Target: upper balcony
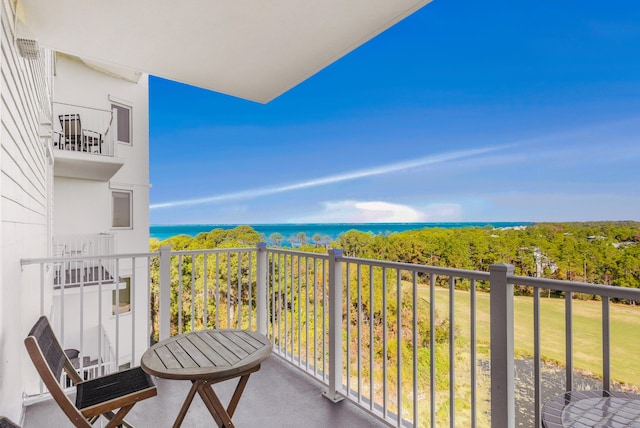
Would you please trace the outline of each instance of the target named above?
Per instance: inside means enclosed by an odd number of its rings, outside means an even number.
[[[88,257],[108,255],[114,255],[115,239],[114,234],[101,233],[99,234],[55,236],[53,240],[53,255],[62,261],[53,264],[53,286],[56,291],[62,288],[74,288],[82,285],[95,285],[99,284],[108,285],[114,284],[115,260],[87,259]]]
[[[118,122],[117,111],[108,110],[57,102],[53,102],[53,118],[54,176],[86,179],[100,181],[108,181],[124,164],[124,159],[116,157],[116,150],[115,137]]]
[[[155,340],[202,328],[243,328],[263,332],[273,342],[273,355],[250,380],[234,419],[239,426],[301,426],[490,427],[541,426],[541,409],[545,401],[566,391],[590,389],[633,390],[640,382],[640,365],[627,363],[638,351],[637,340],[628,340],[634,325],[640,324],[640,309],[614,301],[640,302],[640,290],[514,275],[511,265],[495,264],[486,272],[346,257],[337,249],[324,254],[266,248],[262,243],[256,248],[222,249],[173,252],[166,246],[156,253],[113,255],[116,267],[131,266],[130,291],[131,316],[106,310],[101,318],[84,307],[90,304],[87,297],[75,307],[60,299],[57,306],[43,312],[66,321],[53,320],[64,348],[73,343],[83,356],[91,353],[90,334],[75,334],[89,328],[87,319],[96,320],[107,333],[111,357],[104,346],[89,361],[114,361],[106,369],[139,364],[141,355]],[[157,379],[159,395],[133,408],[130,419],[144,426],[164,426],[176,416],[189,387],[182,382]],[[28,406],[24,427],[65,424],[65,417],[56,405],[46,401]],[[197,398],[186,417],[192,426],[210,418]],[[60,259],[23,260],[24,269],[44,269]],[[47,397],[46,393],[26,396],[26,405]],[[53,285],[43,278],[40,287],[42,295]],[[221,385],[221,397],[227,396],[232,385]],[[596,296],[588,302],[578,301],[578,296]],[[149,292],[149,300],[133,298]],[[319,399],[322,388],[328,400]],[[516,286],[522,295],[513,296]]]

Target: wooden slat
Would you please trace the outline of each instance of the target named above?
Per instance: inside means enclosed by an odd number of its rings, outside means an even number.
[[[195,363],[200,367],[206,367],[210,366],[213,362],[201,351],[197,345],[192,342],[191,338],[198,338],[194,335],[189,335],[182,338],[177,341],[180,345],[188,354]]]
[[[261,362],[271,354],[272,345],[269,339],[255,332],[245,332],[234,329],[222,329],[191,332],[174,337],[158,343],[151,348],[142,356],[141,366],[149,373],[162,378],[192,380],[203,379],[214,383],[253,372],[258,370]]]
[[[164,346],[156,348],[154,352],[155,356],[152,361],[154,361],[156,357],[166,368],[170,369],[181,368],[182,366],[170,351]]]
[[[210,347],[216,351],[226,360],[229,365],[232,365],[240,361],[239,357],[231,352],[210,334],[208,332],[204,332],[200,336]]]
[[[221,345],[225,347],[236,356],[240,359],[245,358],[250,355],[233,341],[233,334],[227,332],[223,332],[215,331],[210,333]]]
[[[250,355],[258,348],[262,346],[262,345],[255,346],[251,343],[246,340],[252,337],[248,335],[243,335],[242,332],[233,332],[232,334],[227,336],[234,343],[245,351]]]
[[[195,346],[209,359],[214,366],[219,367],[224,366],[228,366],[228,361],[223,358],[216,350],[211,348],[199,335],[193,335],[189,338]]]
[[[199,367],[197,364],[182,347],[175,341],[167,343],[166,348],[173,353],[174,356],[179,362],[182,367],[187,368]]]

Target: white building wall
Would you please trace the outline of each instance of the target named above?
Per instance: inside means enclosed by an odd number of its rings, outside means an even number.
[[[22,412],[23,373],[29,363],[23,343],[24,338],[39,314],[39,302],[29,297],[36,295],[39,281],[37,273],[25,274],[21,272],[20,259],[28,257],[45,257],[47,253],[47,138],[41,139],[38,134],[40,109],[31,62],[19,56],[14,43],[12,2],[4,0],[0,4],[1,31],[0,38],[0,161],[0,273],[1,277],[0,292],[0,413],[18,421]]]
[[[115,235],[115,253],[144,253],[149,251],[149,196],[148,77],[144,75],[135,83],[89,67],[79,59],[64,55],[58,55],[55,80],[56,102],[106,110],[111,109],[112,102],[129,106],[132,110],[132,144],[116,143],[115,156],[124,159],[125,163],[109,182],[103,182],[55,176],[54,193],[54,236],[108,233]],[[111,334],[114,347],[118,347],[121,364],[131,360],[131,314],[120,314],[119,340],[116,345],[115,325],[116,319],[111,314],[112,291],[105,291],[102,296],[104,328]],[[137,260],[135,276],[136,285],[132,288],[133,298],[136,302],[137,338],[147,337],[146,322],[139,322],[148,319],[148,305],[149,295],[146,262]],[[112,228],[112,198],[110,193],[114,190],[132,191],[132,228]],[[65,331],[69,339],[63,347],[79,349],[78,332],[68,330],[70,326],[79,325],[78,304],[72,306],[72,299],[65,302]],[[88,292],[84,299],[83,324],[88,332],[95,329],[98,321],[96,314],[98,302],[98,292]],[[133,276],[131,259],[119,262],[119,277]],[[96,351],[92,341],[85,341],[81,350],[87,355],[94,356]],[[135,350],[138,360],[146,348],[144,340],[137,340],[140,349]],[[73,108],[66,106],[67,112],[72,112]]]
[[[55,182],[55,198],[54,235],[58,236],[76,234],[110,232],[116,234],[116,253],[148,251],[149,228],[148,211],[149,192],[148,117],[148,82],[146,74],[142,76],[137,83],[109,75],[92,69],[77,59],[64,55],[58,55],[57,60],[55,83],[56,94],[55,101],[64,103],[109,110],[113,101],[132,106],[132,144],[116,143],[116,157],[125,159],[125,164],[108,183],[94,181],[56,177]],[[133,192],[133,229],[112,229],[111,224],[111,189],[129,190]]]

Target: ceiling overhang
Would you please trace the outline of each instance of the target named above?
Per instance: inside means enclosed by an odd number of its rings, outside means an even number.
[[[247,0],[121,0],[99,1],[75,0],[19,0],[19,17],[42,46],[61,52],[81,57],[86,61],[125,68],[264,103],[282,94],[430,2],[426,0]]]

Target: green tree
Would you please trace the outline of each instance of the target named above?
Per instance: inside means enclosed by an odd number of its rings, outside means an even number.
[[[300,232],[296,235],[300,246],[306,245],[308,243],[308,239],[305,233],[304,232]]]
[[[284,236],[281,234],[277,232],[273,233],[274,234],[269,235],[268,240],[272,245],[279,248],[284,240]]]

